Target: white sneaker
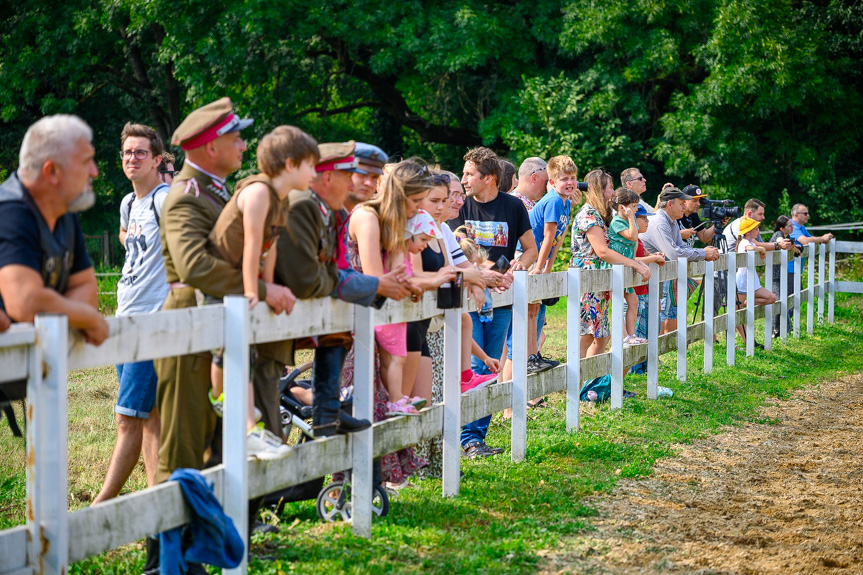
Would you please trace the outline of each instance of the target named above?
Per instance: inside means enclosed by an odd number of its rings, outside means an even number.
[[[256,426],[247,434],[247,446],[248,454],[262,460],[269,460],[278,459],[284,457],[290,453],[290,447],[282,443],[281,439],[271,432],[261,427]]]

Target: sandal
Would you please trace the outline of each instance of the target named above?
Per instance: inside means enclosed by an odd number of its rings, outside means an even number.
[[[533,403],[529,402],[527,404],[528,409],[543,409],[548,408],[545,398],[541,398]]]

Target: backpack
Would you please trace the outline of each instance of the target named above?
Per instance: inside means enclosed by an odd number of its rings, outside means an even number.
[[[125,196],[121,202],[121,214],[127,223],[127,226],[130,216],[132,203],[135,201],[135,192],[130,192]],[[156,187],[154,192],[152,194],[151,203],[151,207],[157,226],[160,226],[160,208],[155,204],[156,194],[163,188],[170,188],[167,184],[163,183]]]
[[[611,375],[604,375],[604,376],[590,380],[583,385],[580,392],[580,401],[586,401],[603,402],[609,400],[611,393]],[[592,391],[596,394],[596,398],[590,398],[588,393]]]

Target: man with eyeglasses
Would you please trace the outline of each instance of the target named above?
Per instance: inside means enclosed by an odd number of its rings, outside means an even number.
[[[169,293],[159,235],[160,217],[169,187],[161,181],[159,169],[164,160],[164,147],[160,137],[151,127],[130,122],[125,125],[121,134],[121,168],[134,189],[121,201],[119,238],[125,248],[126,256],[117,290],[117,316],[157,313]],[[156,404],[157,377],[152,360],[116,365],[119,387],[115,409],[117,421],[117,437],[103,486],[92,504],[116,497],[128,479],[142,452],[148,485],[154,486],[157,465],[161,422]]]
[[[804,205],[799,203],[792,206],[791,213],[793,230],[786,241],[801,248],[811,243],[818,244],[824,244],[829,242],[834,237],[832,233],[827,233],[820,236],[812,236],[810,232],[805,228],[810,218],[810,213],[808,208]],[[795,268],[793,259],[789,258],[787,269],[787,284],[789,287],[789,294],[793,293],[794,279],[794,272]],[[788,313],[789,331],[791,322],[793,318],[793,306],[788,306]],[[801,256],[801,271],[805,269],[806,261],[805,255]],[[804,255],[807,251],[801,249],[801,250]]]
[[[523,161],[518,170],[518,184],[511,194],[521,200],[529,212],[541,198],[545,195],[548,181],[547,166],[546,161],[538,157],[529,157]]]
[[[638,168],[633,167],[622,170],[621,177],[621,185],[636,192],[639,196],[639,205],[643,206],[649,213],[653,213],[655,209],[642,198],[643,193],[645,193],[647,188],[646,183],[646,179],[642,174]]]
[[[175,161],[175,156],[165,150],[162,155],[162,161],[159,167],[159,171],[161,182],[171,185],[173,181],[174,175],[176,172],[174,165]]]

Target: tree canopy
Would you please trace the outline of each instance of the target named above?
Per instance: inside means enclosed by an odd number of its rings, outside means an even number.
[[[770,0],[597,0],[506,2],[408,0],[378,5],[340,1],[188,0],[180,4],[165,1],[89,0],[4,2],[0,31],[0,170],[14,170],[21,138],[28,125],[46,113],[77,113],[93,126],[102,176],[97,183],[101,207],[85,214],[89,229],[114,228],[117,203],[129,187],[115,158],[121,127],[129,120],[151,124],[166,140],[190,109],[228,95],[242,115],[255,118],[245,174],[252,170],[255,141],[278,124],[297,124],[323,142],[354,139],[376,143],[395,156],[421,155],[458,170],[466,147],[485,144],[517,162],[531,155],[571,154],[582,173],[601,165],[617,176],[624,167],[639,166],[647,177],[651,200],[664,182],[699,183],[715,198],[766,200],[773,218],[798,200],[812,206],[818,222],[863,220],[861,138],[863,131],[863,7],[859,2]]]

